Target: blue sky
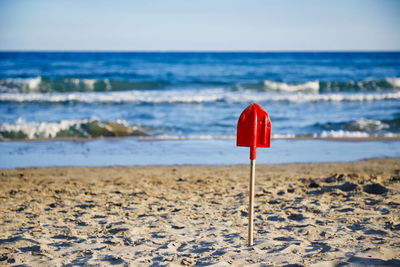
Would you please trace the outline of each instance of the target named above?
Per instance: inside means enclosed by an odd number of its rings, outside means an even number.
[[[334,0],[330,1],[314,0],[224,0],[148,0],[144,1],[98,0],[34,0],[0,0],[0,50],[91,50],[188,51],[277,51],[366,50],[400,50],[400,0]]]

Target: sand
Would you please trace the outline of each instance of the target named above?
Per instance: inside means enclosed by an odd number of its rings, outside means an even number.
[[[106,266],[112,265],[131,266],[205,266],[282,266],[292,264],[311,266],[363,266],[367,265],[400,266],[400,159],[376,159],[359,162],[345,163],[274,165],[256,165],[255,228],[255,246],[247,248],[247,218],[249,165],[226,166],[102,167],[97,168],[79,167],[28,168],[0,170],[0,265],[57,266],[65,265]]]

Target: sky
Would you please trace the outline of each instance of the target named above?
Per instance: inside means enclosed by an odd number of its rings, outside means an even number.
[[[147,0],[143,1],[103,0],[0,0],[0,50],[109,51],[376,51],[400,51],[400,1],[396,0],[253,0]]]

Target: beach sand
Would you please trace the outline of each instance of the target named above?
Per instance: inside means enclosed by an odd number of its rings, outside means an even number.
[[[163,166],[141,167],[66,167],[7,169],[0,170],[0,265],[58,266],[65,265],[178,266],[182,265],[245,266],[282,266],[291,264],[328,266],[369,265],[400,266],[400,159],[375,159],[359,162],[315,164],[256,165],[255,230],[255,246],[247,247],[247,222],[249,165],[221,166]]]

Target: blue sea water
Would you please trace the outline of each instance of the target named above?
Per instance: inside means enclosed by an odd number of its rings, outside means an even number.
[[[320,139],[331,138],[352,138],[381,137],[400,138],[400,52],[353,53],[159,53],[39,52],[0,52],[0,167],[5,168],[29,166],[74,165],[137,165],[160,164],[230,164],[247,162],[246,150],[235,147],[236,124],[241,111],[254,102],[263,106],[271,116],[273,137],[272,148],[259,157],[260,162],[267,163],[354,160],[371,157],[400,157],[400,141],[370,142],[326,141]]]

